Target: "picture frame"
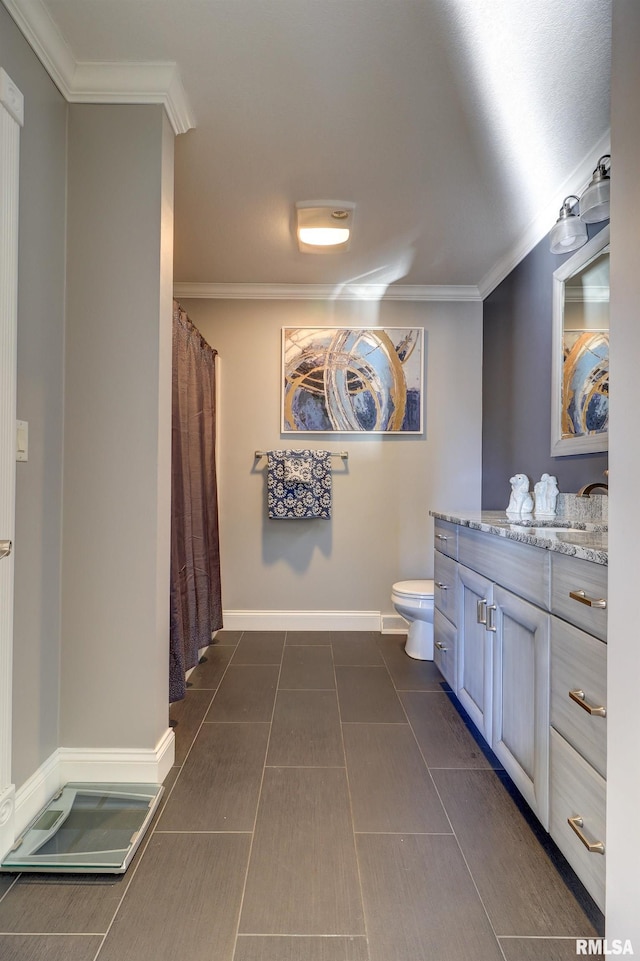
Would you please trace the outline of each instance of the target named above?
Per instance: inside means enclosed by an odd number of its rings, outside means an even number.
[[[359,433],[415,435],[423,433],[424,383],[424,329],[416,327],[282,327],[281,433]]]

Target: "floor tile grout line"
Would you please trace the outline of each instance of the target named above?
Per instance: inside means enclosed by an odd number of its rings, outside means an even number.
[[[353,841],[353,846],[360,896],[360,902],[362,910],[362,918],[367,948],[367,954],[370,958],[369,927],[367,921],[360,863],[357,846],[352,794],[347,763],[347,755],[344,740],[342,716],[337,680],[336,665],[333,650],[333,644],[331,644],[331,658],[333,667],[339,725],[342,748],[345,764],[344,768],[346,782]]]
[[[353,831],[358,836],[362,835],[383,836],[399,836],[403,837],[420,836],[425,836],[429,837],[434,836],[450,837],[454,836],[454,832],[436,831],[392,831],[388,830],[380,831],[371,831],[373,830],[359,831]]]
[[[278,697],[279,683],[282,672],[287,633],[285,630],[282,648],[279,670],[275,688],[273,704],[269,724],[269,731],[265,748],[263,768],[257,798],[253,825],[247,858],[245,873],[237,914],[232,957],[235,957],[240,933],[240,926],[250,868],[259,811],[267,765],[267,760],[271,738],[273,722]]]
[[[104,938],[104,932],[67,932],[23,931],[15,931],[7,932],[1,931],[0,937],[45,937],[49,938],[76,937],[80,938],[89,937],[93,938],[97,937]]]
[[[493,924],[479,890],[477,884],[456,833],[448,811],[431,771],[408,714],[402,699],[392,678],[397,695],[426,769],[436,794],[451,828],[451,832],[467,870],[483,911],[485,915],[491,931],[495,937],[501,956],[506,960],[505,956],[499,941]],[[404,691],[401,693],[410,693]]]
[[[163,803],[163,810],[159,815],[156,821],[152,826],[138,854],[136,862],[120,899],[111,918],[110,922],[94,957],[94,961],[99,961],[99,957],[108,936],[123,905],[125,899],[155,832],[165,807],[169,800],[181,776],[194,744],[204,722],[204,718],[209,710],[233,657],[233,654],[227,663],[209,704],[204,714],[203,719],[192,739],[190,747],[186,753],[179,771]],[[213,644],[207,646],[207,652]],[[236,643],[234,651],[238,648]]]

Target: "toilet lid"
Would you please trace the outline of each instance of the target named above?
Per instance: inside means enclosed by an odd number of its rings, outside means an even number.
[[[433,596],[434,590],[434,580],[421,580],[417,579],[398,582],[393,585],[393,590],[398,594],[415,597]]]

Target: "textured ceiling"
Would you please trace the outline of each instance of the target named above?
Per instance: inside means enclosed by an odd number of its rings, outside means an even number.
[[[196,125],[176,140],[175,281],[208,284],[342,284],[350,281],[426,285],[482,285],[518,250],[522,252],[551,227],[564,195],[583,187],[586,166],[595,167],[598,146],[607,141],[609,122],[610,0],[152,0],[42,0],[77,61],[176,61]],[[356,202],[355,231],[349,252],[319,256],[298,252],[291,228],[295,201],[313,199],[346,200]]]

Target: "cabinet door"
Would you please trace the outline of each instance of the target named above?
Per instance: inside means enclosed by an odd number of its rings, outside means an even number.
[[[491,581],[462,565],[458,565],[458,616],[457,679],[456,692],[461,703],[487,742],[491,745],[492,717],[492,643],[493,635],[486,630],[486,619],[487,607],[493,603],[493,586]]]
[[[550,643],[549,614],[496,585],[493,596],[494,610],[489,611],[489,626],[494,627],[493,734],[492,748],[508,773],[544,826],[548,828],[549,687]]]
[[[434,662],[453,691],[456,686],[455,668],[456,658],[457,632],[455,627],[437,608],[434,612]]]

